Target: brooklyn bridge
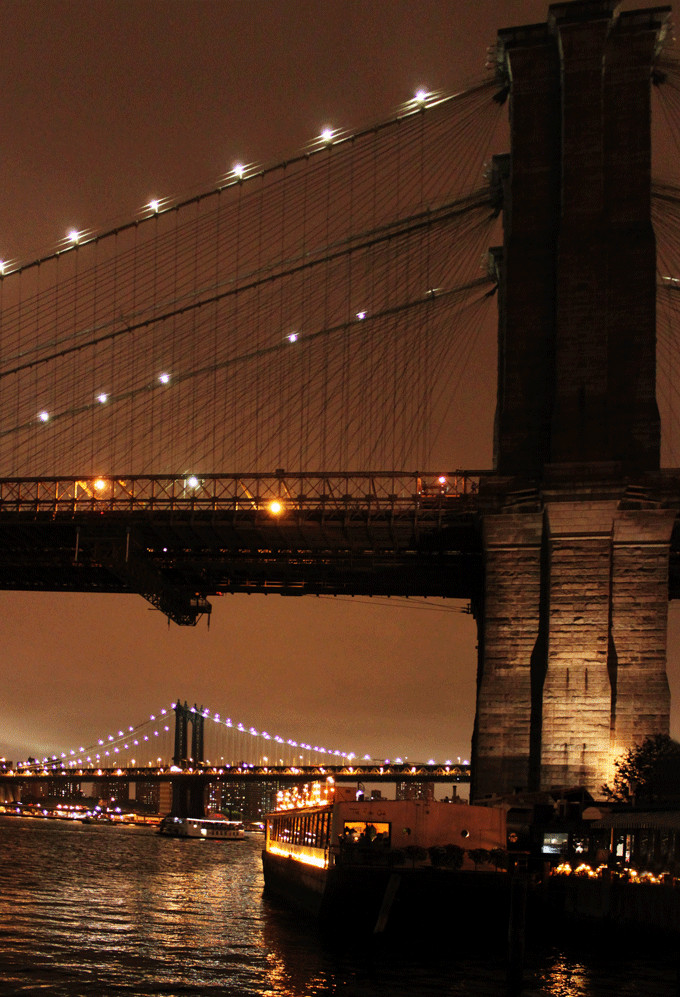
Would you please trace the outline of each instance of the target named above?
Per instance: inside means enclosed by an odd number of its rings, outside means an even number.
[[[217,186],[184,200],[150,201],[142,216],[105,231],[72,231],[57,252],[23,263],[4,262],[0,284],[0,588],[32,591],[138,593],[178,625],[196,625],[218,594],[437,596],[468,599],[478,627],[477,703],[471,763],[473,796],[577,784],[597,792],[625,747],[670,727],[666,647],[668,600],[680,595],[680,469],[672,467],[678,447],[675,316],[680,291],[679,190],[667,177],[652,180],[652,136],[668,143],[676,138],[680,66],[669,45],[669,7],[620,12],[614,0],[576,0],[550,6],[545,23],[500,30],[487,76],[455,94],[419,92],[396,116],[356,132],[326,131],[303,153],[261,169],[237,162]],[[493,468],[452,467],[451,398],[484,324],[497,308],[498,372]],[[509,114],[510,152],[490,155],[493,129]]]

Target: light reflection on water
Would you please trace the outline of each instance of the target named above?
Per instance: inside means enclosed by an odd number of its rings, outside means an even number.
[[[477,953],[452,938],[434,945],[407,939],[377,939],[361,943],[340,931],[327,938],[313,926],[263,900],[260,857],[261,838],[229,843],[163,839],[148,829],[74,825],[0,817],[0,996],[41,994],[45,997],[183,995],[233,997],[313,997],[335,993],[350,997],[504,997],[508,992],[501,944],[489,950],[482,933]],[[677,993],[672,961],[610,956],[596,947],[585,956],[560,949],[529,953],[524,985],[513,993],[529,997],[671,997]]]

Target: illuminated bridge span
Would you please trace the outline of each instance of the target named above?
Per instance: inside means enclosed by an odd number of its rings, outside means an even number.
[[[500,30],[488,75],[456,94],[419,94],[388,121],[351,133],[329,129],[301,153],[271,166],[236,164],[208,191],[186,200],[158,197],[133,218],[108,231],[72,231],[57,250],[27,263],[5,262],[0,270],[0,588],[139,592],[177,623],[195,624],[219,592],[433,595],[468,598],[478,625],[478,692],[473,748],[474,795],[579,784],[597,792],[625,747],[670,727],[666,648],[668,598],[680,595],[680,472],[680,434],[677,367],[680,300],[680,187],[651,150],[679,147],[680,62],[668,49],[670,7],[619,11],[615,0],[575,0],[551,5],[545,23]],[[447,474],[444,468],[478,467],[469,436],[493,436],[493,471]],[[505,101],[511,108],[508,154]]]
[[[22,793],[44,787],[54,795],[59,789],[79,793],[83,784],[93,786],[99,795],[111,796],[118,785],[126,799],[130,784],[150,783],[160,787],[159,806],[177,816],[204,816],[208,788],[262,783],[271,790],[285,784],[301,785],[313,781],[345,781],[362,787],[364,781],[375,783],[469,783],[470,771],[469,761],[412,763],[405,759],[357,758],[355,754],[258,731],[207,710],[178,701],[169,709],[165,708],[142,723],[98,739],[95,746],[75,748],[52,755],[13,764],[0,761],[0,802],[18,801]]]
[[[11,767],[15,776],[88,776],[105,773],[118,773],[128,777],[162,775],[167,778],[178,772],[221,774],[229,773],[249,776],[276,773],[285,776],[315,775],[366,771],[376,775],[399,771],[407,772],[414,766],[401,757],[376,759],[368,755],[358,756],[355,752],[329,747],[260,730],[204,707],[190,706],[179,701],[139,722],[102,735],[92,745],[69,748],[52,754],[19,762]],[[451,773],[454,767],[466,771],[470,763],[448,759],[442,763],[429,758],[426,763],[418,763],[411,775],[424,771]]]

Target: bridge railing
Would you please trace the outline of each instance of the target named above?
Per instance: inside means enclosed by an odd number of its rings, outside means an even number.
[[[288,474],[282,469],[273,472],[243,475],[197,474],[178,475],[0,478],[0,513],[57,513],[183,511],[263,511],[273,516],[284,516],[293,512],[322,509],[343,511],[353,508],[401,511],[441,509],[463,504],[477,492],[481,472],[456,470],[452,472],[349,472]]]

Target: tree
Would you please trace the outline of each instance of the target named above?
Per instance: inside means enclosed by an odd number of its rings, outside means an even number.
[[[465,853],[465,849],[455,844],[448,844],[444,846],[445,854],[445,864],[450,868],[454,870],[459,870],[462,866]]]
[[[489,850],[484,848],[476,848],[468,851],[468,855],[474,864],[476,870],[478,866],[489,863],[491,858]]]
[[[680,796],[680,744],[664,734],[650,735],[641,743],[628,749],[615,763],[615,773],[612,785],[605,784],[601,789],[608,799],[615,802],[630,803],[647,803],[667,801]]]

